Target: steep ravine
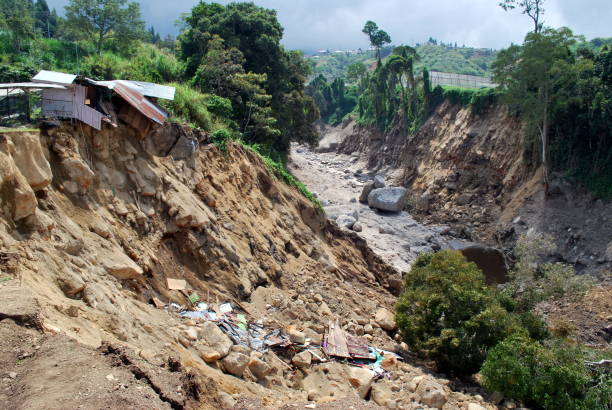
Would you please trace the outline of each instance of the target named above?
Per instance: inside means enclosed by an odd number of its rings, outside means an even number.
[[[411,212],[417,220],[427,224],[444,224],[450,226],[452,234],[462,238],[504,248],[511,248],[519,234],[534,230],[550,234],[557,242],[557,252],[553,259],[574,265],[578,271],[606,275],[612,268],[612,204],[595,198],[559,174],[554,174],[549,195],[544,195],[540,169],[532,169],[523,158],[522,140],[523,124],[503,106],[492,106],[477,114],[472,109],[452,104],[447,101],[439,106],[415,135],[409,134],[400,121],[386,133],[350,122],[325,131],[333,137],[338,154],[349,155],[368,174],[380,173],[396,184],[411,190]]]
[[[142,140],[129,127],[109,128],[99,131],[63,123],[46,125],[45,131],[0,134],[0,341],[0,366],[4,383],[0,391],[0,408],[22,409],[45,408],[233,408],[279,408],[287,404],[307,405],[309,400],[322,408],[424,408],[465,409],[470,403],[493,409],[479,388],[435,375],[400,343],[383,309],[392,310],[400,274],[362,238],[327,221],[298,191],[277,179],[254,152],[232,143],[226,153],[208,142],[207,136],[184,127],[168,126]],[[291,361],[295,350],[260,353],[235,345],[210,322],[185,318],[161,306],[172,302],[190,307],[186,294],[168,288],[167,279],[185,279],[188,292],[211,304],[231,302],[237,311],[271,329],[284,329],[317,341],[329,321],[336,321],[348,332],[363,336],[370,344],[402,354],[406,361],[392,364],[392,379],[374,380],[372,375],[339,362],[315,363],[301,368]],[[245,367],[238,368],[233,360],[246,359]]]

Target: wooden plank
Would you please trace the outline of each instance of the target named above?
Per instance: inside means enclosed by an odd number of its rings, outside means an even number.
[[[340,328],[339,324],[335,324],[331,321],[329,324],[327,336],[327,344],[324,349],[325,353],[331,356],[341,357],[346,358],[351,358],[348,348],[345,332]]]

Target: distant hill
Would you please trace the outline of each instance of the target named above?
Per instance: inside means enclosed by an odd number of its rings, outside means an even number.
[[[489,49],[481,49],[469,47],[457,47],[450,45],[444,45],[428,42],[415,47],[421,59],[416,66],[417,71],[421,71],[423,67],[427,67],[430,71],[439,71],[452,73],[485,76],[490,76],[491,65],[496,57],[496,51]],[[375,60],[374,51],[366,51],[362,53],[344,53],[332,52],[328,54],[319,54],[309,57],[314,70],[314,76],[322,74],[330,81],[345,74],[347,67],[351,64],[359,61],[373,67]],[[386,47],[382,52],[383,58],[389,55],[394,47]]]

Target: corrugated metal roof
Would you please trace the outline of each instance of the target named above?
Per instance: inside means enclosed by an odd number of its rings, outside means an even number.
[[[133,89],[123,82],[119,81],[116,81],[111,89],[119,95],[127,102],[148,118],[159,124],[163,124],[166,120],[168,115],[154,104],[145,98],[143,94]]]
[[[152,83],[136,81],[122,80],[102,81],[98,81],[87,79],[88,82],[100,86],[104,86],[112,90],[117,83],[122,83],[134,90],[145,96],[164,99],[173,100],[175,95],[175,88],[167,86]]]
[[[78,75],[69,74],[58,72],[42,70],[37,75],[33,77],[32,82],[47,83],[67,85],[71,85],[74,81]]]
[[[20,88],[41,89],[47,88],[60,89],[65,89],[65,87],[61,85],[55,84],[46,84],[30,82],[26,82],[22,83],[0,83],[0,89],[16,89]]]
[[[175,88],[173,87],[161,85],[158,84],[145,82],[124,80],[123,82],[127,83],[127,85],[146,96],[170,100],[173,100],[175,95]]]

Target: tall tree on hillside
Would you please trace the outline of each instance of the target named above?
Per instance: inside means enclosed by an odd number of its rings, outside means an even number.
[[[33,7],[33,13],[35,20],[35,26],[38,31],[43,34],[44,37],[49,38],[54,37],[57,29],[58,17],[55,9],[50,10],[46,1],[47,0],[37,0]]]
[[[66,25],[69,31],[77,38],[88,40],[93,40],[96,47],[96,52],[100,54],[106,42],[112,39],[120,40],[124,44],[145,38],[145,26],[141,18],[140,7],[138,3],[125,0],[71,0],[65,8],[66,12]]]
[[[0,13],[2,17],[3,24],[8,31],[14,49],[18,52],[22,51],[24,44],[35,37],[36,33],[34,25],[34,19],[32,15],[33,5],[30,0],[0,0]]]
[[[551,120],[563,97],[559,94],[565,73],[571,70],[571,65],[573,57],[569,48],[577,41],[571,30],[564,28],[558,30],[546,29],[541,33],[528,33],[523,46],[513,46],[500,52],[496,61],[493,65],[494,80],[502,89],[506,90],[506,99],[509,104],[518,108],[530,127],[529,133],[534,133],[539,136],[540,158],[544,173],[544,183],[548,187],[549,153],[549,140]]]
[[[506,11],[511,10],[518,8],[522,10],[522,14],[526,14],[533,20],[534,26],[534,33],[540,33],[543,28],[543,16],[545,11],[543,5],[545,0],[504,0],[498,4]]]
[[[377,59],[380,63],[381,59],[381,55],[380,51],[383,46],[387,44],[391,43],[391,39],[388,33],[380,29],[375,22],[371,21],[367,21],[362,31],[363,33],[367,35],[369,39],[372,46],[375,47]]]
[[[317,134],[311,119],[316,119],[317,111],[312,99],[304,93],[304,84],[311,70],[300,52],[290,52],[285,50],[280,43],[284,31],[277,19],[275,11],[259,7],[252,3],[231,3],[226,6],[216,3],[201,2],[192,9],[192,13],[184,17],[184,29],[179,37],[181,56],[186,63],[187,76],[195,76],[211,48],[215,35],[222,39],[226,50],[238,49],[244,57],[243,67],[246,74],[265,75],[265,80],[260,84],[271,98],[270,104],[280,136],[274,143],[274,149],[286,153],[291,139],[312,142],[316,140]]]

